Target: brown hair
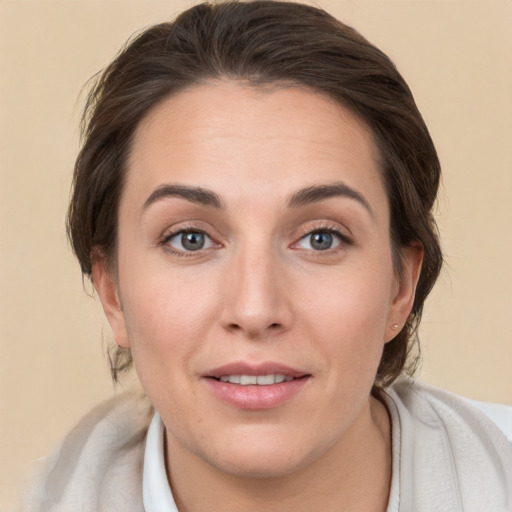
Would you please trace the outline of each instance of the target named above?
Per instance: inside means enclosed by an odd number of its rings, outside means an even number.
[[[110,269],[115,269],[118,210],[126,166],[135,129],[150,109],[170,95],[193,85],[220,78],[243,80],[256,86],[286,83],[305,86],[328,95],[363,119],[373,132],[380,151],[380,162],[391,211],[391,236],[396,272],[400,274],[400,248],[418,241],[423,245],[424,258],[411,315],[401,332],[385,346],[375,382],[377,387],[385,387],[395,380],[406,368],[425,300],[436,280],[442,266],[442,257],[432,212],[440,177],[440,166],[433,143],[408,87],[390,59],[353,29],[343,24],[321,9],[297,3],[272,1],[228,2],[198,5],[183,12],[175,21],[152,26],[132,40],[100,75],[87,100],[82,126],[83,144],[75,166],[72,194],[67,220],[68,235],[84,275],[91,277],[93,251],[99,249],[105,256]],[[112,378],[131,364],[130,352],[119,348],[111,354]]]

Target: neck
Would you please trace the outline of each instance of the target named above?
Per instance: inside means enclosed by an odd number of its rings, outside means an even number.
[[[226,512],[272,511],[289,512],[300,510],[331,512],[346,510],[361,512],[384,512],[387,507],[391,476],[391,444],[390,421],[384,405],[371,397],[358,417],[358,421],[347,431],[341,440],[314,461],[306,466],[282,476],[250,478],[222,472],[189,453],[168,438],[168,472],[175,501],[180,512],[198,512],[206,510],[222,510]]]

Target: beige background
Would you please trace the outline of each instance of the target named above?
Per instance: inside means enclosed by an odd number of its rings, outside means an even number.
[[[31,461],[47,453],[74,421],[96,402],[112,393],[102,347],[102,329],[107,340],[109,334],[96,300],[83,294],[79,269],[67,248],[63,225],[73,160],[77,150],[77,130],[81,101],[76,102],[82,86],[90,76],[107,64],[127,37],[139,28],[167,18],[192,2],[183,0],[150,2],[118,1],[4,1],[0,1],[0,510],[11,510]],[[446,269],[428,304],[421,334],[424,360],[421,375],[425,380],[474,398],[512,404],[512,227],[512,60],[512,0],[421,0],[324,1],[317,2],[355,27],[392,56],[410,84],[436,142],[444,168],[444,184],[437,210],[447,261]]]

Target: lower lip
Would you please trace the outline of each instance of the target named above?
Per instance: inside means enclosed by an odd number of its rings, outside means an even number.
[[[291,381],[275,384],[262,386],[258,385],[240,385],[223,382],[212,378],[208,378],[204,379],[210,390],[225,403],[236,408],[250,410],[261,410],[274,408],[284,404],[289,401],[299,393],[309,381],[311,377],[302,377]]]

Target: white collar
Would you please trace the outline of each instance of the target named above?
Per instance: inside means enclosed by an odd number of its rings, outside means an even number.
[[[167,478],[164,454],[164,442],[165,428],[158,414],[156,411],[150,425],[147,434],[144,458],[143,473],[143,500],[145,512],[179,512],[175,504]]]

